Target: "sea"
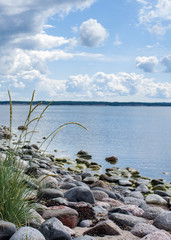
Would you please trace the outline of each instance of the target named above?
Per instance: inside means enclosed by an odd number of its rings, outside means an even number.
[[[77,158],[76,154],[80,150],[85,150],[92,156],[92,160],[102,165],[101,172],[105,172],[105,168],[118,167],[125,168],[129,166],[138,170],[142,176],[153,178],[162,178],[167,182],[171,182],[171,107],[137,106],[86,106],[78,105],[74,106],[64,105],[52,105],[44,113],[43,117],[40,121],[37,128],[37,132],[33,134],[32,142],[39,146],[41,141],[52,132],[59,128],[63,124],[69,122],[76,122],[81,124],[89,130],[87,130],[75,124],[67,125],[58,133],[50,144],[46,152],[53,154],[58,157],[65,157],[73,159]],[[14,133],[19,134],[18,126],[23,125],[27,116],[29,109],[28,105],[19,104],[13,106],[12,128]],[[9,105],[0,105],[0,125],[10,125]],[[105,161],[105,157],[115,156],[119,159],[115,166]],[[31,120],[40,115],[45,106],[39,106],[33,113]],[[30,126],[29,130],[34,130],[34,121]],[[41,149],[45,149],[47,145],[45,144]],[[27,136],[29,141],[31,134]]]

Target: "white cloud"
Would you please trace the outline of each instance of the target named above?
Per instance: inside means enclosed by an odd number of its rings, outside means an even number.
[[[40,33],[33,36],[19,37],[10,42],[15,47],[19,47],[23,49],[37,49],[35,50],[49,49],[53,48],[60,47],[67,44],[70,46],[73,46],[76,42],[75,38],[67,39],[63,37],[59,37],[48,35],[44,33]]]
[[[165,66],[165,72],[171,72],[171,55],[167,56],[166,56],[161,59],[161,63]]]
[[[98,21],[94,19],[90,19],[82,23],[82,25],[80,27],[80,41],[83,46],[92,47],[96,47],[103,43],[106,38],[107,38],[108,34],[106,30],[101,24],[97,22]]]
[[[32,81],[39,81],[40,78],[46,78],[47,74],[49,73],[47,65],[48,61],[66,60],[71,58],[75,55],[69,52],[77,43],[76,38],[66,38],[58,36],[54,36],[46,34],[46,29],[54,27],[47,24],[47,19],[56,14],[63,16],[67,14],[71,11],[82,10],[90,6],[97,0],[65,0],[61,1],[53,0],[43,0],[45,1],[37,0],[31,0],[27,2],[20,0],[15,2],[12,0],[7,0],[5,1],[0,1],[0,79],[1,88],[5,88],[5,86],[12,86],[16,88],[24,88],[29,80]]]
[[[155,0],[153,3],[152,1],[148,4],[149,5],[145,4],[140,11],[139,16],[139,20],[140,24],[144,24],[147,28],[149,32],[154,33],[160,35],[164,35],[171,27],[170,21],[171,19],[171,1],[169,0],[158,0],[156,4]]]
[[[143,69],[146,72],[154,72],[155,68],[155,67],[159,62],[158,58],[155,56],[146,57],[144,56],[140,57],[140,56],[136,58],[136,67]]]
[[[163,83],[156,82],[150,78],[145,78],[143,74],[139,75],[134,73],[130,73],[120,72],[116,74],[112,73],[108,74],[102,72],[98,72],[92,76],[79,74],[81,75],[71,76],[66,82],[66,91],[65,95],[71,96],[74,92],[74,96],[80,95],[87,100],[93,99],[100,100],[103,96],[103,100],[108,99],[112,101],[113,97],[118,96],[134,96],[141,95],[154,98],[171,98],[171,84],[167,82]],[[90,97],[87,99],[88,95]]]
[[[119,38],[119,35],[117,34],[116,33],[115,38],[114,45],[117,46],[123,45],[122,44],[122,43]]]

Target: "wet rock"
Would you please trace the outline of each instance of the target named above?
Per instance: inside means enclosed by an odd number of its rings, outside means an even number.
[[[30,227],[24,227],[20,228],[14,233],[10,239],[11,240],[27,240],[25,239],[30,240],[46,240],[44,236],[43,236],[41,232],[34,228]]]
[[[28,127],[26,126],[21,125],[23,126],[18,126],[18,130],[20,130],[24,131],[28,129]]]
[[[40,189],[37,194],[37,197],[40,199],[51,199],[59,197],[64,197],[63,193],[59,190],[50,188],[43,188],[45,189]]]
[[[130,215],[123,214],[117,213],[113,213],[109,215],[109,219],[110,219],[120,226],[127,227],[133,227],[135,224],[140,223],[145,223],[145,220],[143,218]]]
[[[44,222],[41,226],[40,230],[44,236],[45,236],[46,240],[71,240],[71,238],[70,234],[66,231],[61,221],[58,220],[58,219],[54,217]]]
[[[55,207],[51,207],[47,210],[45,210],[42,217],[47,220],[53,217],[55,217],[59,219],[63,224],[71,228],[72,228],[76,227],[78,220],[78,212],[75,210],[71,208],[64,206],[53,206]]]
[[[77,153],[77,155],[78,157],[87,159],[91,159],[92,157],[93,156],[89,155],[87,151],[81,150]]]
[[[94,177],[87,177],[83,179],[83,182],[87,184],[91,184],[97,181],[98,180]]]
[[[112,164],[116,164],[118,160],[119,159],[115,156],[109,156],[111,157],[107,157],[104,159],[108,162]]]
[[[146,179],[140,179],[142,178],[138,179],[136,182],[137,187],[138,186],[142,184],[145,184],[147,187],[150,182],[150,180]]]
[[[116,224],[109,220],[107,220],[102,222],[101,222],[96,225],[90,229],[83,233],[85,234],[83,235],[88,234],[86,235],[97,236],[103,236],[108,235],[112,236],[115,235],[119,235],[121,234],[121,230]]]
[[[167,205],[167,201],[160,196],[156,194],[151,194],[147,196],[146,199],[145,199],[148,204],[152,204],[163,205]]]
[[[31,147],[37,150],[40,148],[35,144],[32,144]]]
[[[165,210],[159,207],[149,207],[144,211],[143,216],[143,217],[150,220],[154,220],[157,216],[164,212]]]
[[[160,229],[165,229],[163,230],[170,231],[171,229],[171,213],[170,211],[166,211],[162,213],[155,218],[153,224],[154,226]]]
[[[95,203],[95,201],[94,197],[92,193],[88,188],[84,187],[83,187],[79,186],[81,187],[76,187],[72,188],[66,192],[65,191],[64,197],[68,199],[68,201],[76,202],[80,202],[82,201],[87,202],[93,204]]]
[[[152,178],[151,183],[153,186],[160,184],[164,184],[163,179],[153,179]]]
[[[132,186],[132,183],[128,180],[122,179],[121,178],[118,182],[119,185],[124,186]]]
[[[117,175],[113,175],[109,176],[109,173],[105,174],[101,174],[99,178],[101,180],[106,181],[110,183],[118,183],[121,178],[122,180],[122,177]]]
[[[131,229],[131,233],[136,236],[141,237],[147,236],[146,235],[151,233],[157,231],[158,229],[152,225],[144,223],[137,223],[139,224],[135,224],[133,228]]]
[[[159,195],[163,197],[170,197],[170,196],[167,192],[159,190],[155,190],[154,193],[155,194]]]
[[[164,184],[159,184],[154,186],[153,185],[153,190],[157,190],[166,191],[166,188]]]
[[[147,186],[145,185],[147,184],[141,184],[134,190],[139,191],[142,193],[146,194],[151,192]]]
[[[16,228],[14,224],[10,222],[4,221],[1,220],[0,223],[0,239],[3,240],[7,240],[16,232]]]

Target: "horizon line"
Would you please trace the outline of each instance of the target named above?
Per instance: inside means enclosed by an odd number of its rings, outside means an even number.
[[[107,101],[73,101],[68,100],[64,101],[55,101],[50,104],[53,105],[90,105],[96,105],[103,106],[101,105],[108,106],[171,106],[171,102],[139,102],[133,101],[125,102],[113,101],[115,102]],[[31,101],[12,101],[12,104],[16,105],[19,104],[25,105],[29,105]],[[41,101],[37,100],[39,101],[33,101],[34,106],[35,105],[41,102],[43,106],[44,105],[48,104],[52,101],[44,101],[46,100]],[[10,104],[10,101],[0,101],[0,105],[5,105]]]

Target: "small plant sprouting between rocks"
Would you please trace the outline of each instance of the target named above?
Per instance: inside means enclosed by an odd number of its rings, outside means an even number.
[[[24,147],[28,136],[30,136],[28,144],[30,144],[33,136],[36,132],[36,129],[40,120],[42,119],[44,113],[53,101],[48,104],[43,110],[39,116],[32,119],[32,113],[43,103],[39,103],[33,107],[33,103],[34,99],[35,91],[33,91],[29,109],[29,112],[25,121],[23,130],[22,130],[18,140],[18,144],[14,147],[11,146],[11,140],[9,140],[9,147],[5,154],[0,154],[0,219],[11,222],[15,224],[19,227],[28,224],[31,213],[30,209],[33,209],[33,205],[29,199],[30,194],[31,194],[33,189],[26,183],[25,178],[29,178],[25,174],[23,169],[22,162],[17,153],[20,147],[20,141]],[[68,125],[73,124],[80,126],[87,130],[84,126],[79,123],[73,122],[68,122],[70,123],[65,123],[58,127],[41,143],[40,148],[47,142],[48,142],[47,146],[45,147],[44,152],[46,151],[49,145],[53,140],[59,131],[61,131],[64,127]],[[10,103],[10,132],[12,136],[12,104],[11,95],[9,91],[8,92]],[[34,130],[29,130],[30,124],[35,122]]]

